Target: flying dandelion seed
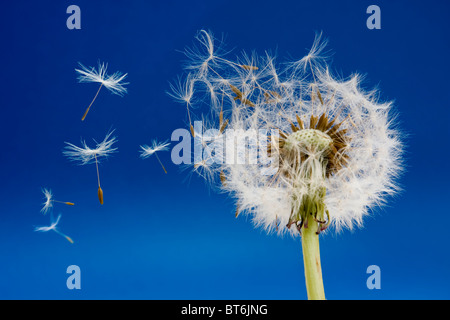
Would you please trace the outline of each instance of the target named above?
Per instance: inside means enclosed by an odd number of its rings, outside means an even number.
[[[195,137],[194,126],[193,128],[190,109],[190,107],[192,104],[193,89],[195,81],[190,75],[184,80],[179,78],[176,84],[170,84],[171,90],[168,94],[181,103],[186,104],[186,108],[188,116],[189,123],[192,136]]]
[[[107,134],[105,138],[102,142],[98,143],[96,141],[96,148],[92,149],[88,146],[85,141],[81,140],[82,148],[67,142],[65,142],[67,145],[62,153],[70,159],[70,160],[80,162],[81,165],[91,164],[95,162],[96,166],[98,185],[98,197],[100,202],[103,206],[103,191],[100,184],[99,169],[98,165],[99,161],[99,158],[103,157],[107,158],[113,153],[117,151],[117,148],[112,148],[113,144],[117,141],[116,137],[112,136],[114,130]]]
[[[159,158],[157,154],[157,152],[162,151],[167,151],[170,144],[170,143],[166,141],[161,143],[159,143],[155,140],[152,141],[152,145],[151,147],[147,145],[140,146],[142,150],[141,153],[140,157],[144,159],[150,157],[153,153],[156,157],[162,168],[167,175],[167,172],[164,166]]]
[[[274,58],[269,55],[249,58],[245,55],[235,63],[213,53],[214,39],[208,32],[202,31],[200,41],[208,54],[203,56],[203,62],[198,61],[202,56],[190,50],[187,55],[196,59],[188,68],[188,77],[193,84],[191,97],[203,104],[214,96],[219,103],[211,103],[207,114],[211,115],[212,129],[218,128],[221,135],[226,127],[244,135],[250,131],[278,132],[278,136],[266,136],[266,150],[260,148],[256,163],[222,163],[202,160],[203,169],[220,177],[221,188],[236,198],[237,205],[236,216],[243,213],[251,215],[255,225],[281,234],[301,235],[304,261],[306,284],[309,299],[325,299],[320,262],[318,235],[331,225],[337,230],[362,225],[362,220],[372,209],[385,203],[387,196],[394,195],[399,189],[396,180],[402,170],[402,143],[392,115],[390,102],[380,102],[376,90],[364,91],[361,87],[361,76],[357,74],[343,80],[333,76],[328,66],[323,51],[327,42],[321,40],[321,34],[317,34],[311,50],[304,58],[279,68]],[[278,170],[272,175],[262,174],[266,156],[274,156],[278,163]],[[212,84],[212,89],[206,92],[197,86],[202,83]],[[224,121],[224,114],[230,116]]]
[[[57,226],[60,220],[61,216],[61,214],[57,216],[56,222],[53,218],[53,216],[51,213],[51,218],[50,225],[48,226],[36,227],[35,230],[37,232],[47,232],[52,230],[56,233],[60,235],[73,244],[74,242],[70,237],[64,234],[58,230]]]
[[[53,207],[53,203],[62,203],[64,204],[73,206],[75,204],[71,202],[65,202],[52,199],[53,197],[51,190],[44,188],[42,190],[43,194],[44,192],[45,202],[42,204],[44,205],[42,209],[41,210],[42,213],[45,214]]]
[[[111,75],[107,75],[107,64],[103,63],[99,63],[98,69],[93,68],[95,67],[88,68],[83,65],[79,62],[80,69],[74,69],[79,74],[78,79],[80,83],[96,82],[101,84],[92,101],[86,110],[81,120],[84,121],[92,105],[96,99],[102,87],[104,87],[111,91],[112,93],[117,95],[122,96],[128,91],[124,86],[128,84],[123,82],[127,75],[117,72]]]

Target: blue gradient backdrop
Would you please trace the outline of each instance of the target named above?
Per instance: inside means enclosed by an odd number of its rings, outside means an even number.
[[[168,139],[175,128],[186,127],[186,110],[166,94],[170,82],[182,72],[183,48],[191,45],[197,31],[204,28],[226,37],[227,48],[238,54],[241,50],[276,51],[280,59],[302,57],[312,43],[315,31],[323,31],[333,52],[332,67],[345,77],[356,71],[366,75],[364,86],[380,88],[383,100],[394,100],[402,127],[406,134],[406,172],[400,180],[404,191],[366,220],[363,229],[328,234],[320,240],[327,299],[450,299],[449,216],[448,147],[449,135],[449,3],[445,1],[96,1],[11,1],[2,3],[0,14],[1,72],[0,93],[0,299],[306,299],[300,241],[266,234],[254,228],[247,217],[235,219],[233,202],[225,195],[212,192],[202,179],[172,164],[168,152],[159,154],[169,172],[165,176],[155,158],[140,160],[138,148],[153,138]],[[95,166],[76,166],[62,156],[64,141],[78,143],[80,138],[101,140],[110,128],[116,129],[119,152],[99,166],[106,203],[102,207],[98,204]],[[110,71],[118,70],[129,74],[128,94],[122,98],[103,90],[83,124],[79,119],[98,88],[96,84],[77,84],[75,70],[77,62],[95,66],[98,60],[108,62]],[[35,233],[34,227],[48,224],[48,217],[40,213],[42,200],[41,186],[52,189],[57,199],[76,202],[74,208],[56,204],[54,214],[62,213],[60,229],[75,239],[73,245],[55,233]],[[372,4],[380,5],[382,15],[382,30],[368,30],[366,8]],[[81,290],[66,289],[66,268],[73,263],[81,268]],[[71,3],[81,7],[81,30],[68,30],[66,9]],[[381,267],[381,290],[368,290],[366,268],[373,264]]]

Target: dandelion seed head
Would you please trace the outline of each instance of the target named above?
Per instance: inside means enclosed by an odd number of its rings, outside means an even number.
[[[187,75],[195,85],[209,83],[208,90],[192,90],[194,97],[204,105],[207,100],[202,94],[214,97],[214,102],[208,103],[211,120],[205,126],[205,130],[216,128],[221,135],[224,127],[236,133],[238,138],[245,138],[249,131],[279,132],[279,138],[269,137],[269,146],[252,148],[258,150],[256,163],[218,162],[208,156],[193,166],[193,170],[208,179],[220,176],[222,190],[230,193],[236,200],[238,211],[249,215],[255,224],[270,232],[298,234],[293,226],[303,222],[300,212],[322,211],[323,227],[334,226],[336,230],[362,225],[363,218],[375,208],[384,204],[389,196],[397,193],[399,189],[397,178],[402,171],[402,144],[400,132],[396,126],[392,103],[379,101],[378,90],[366,90],[362,88],[362,78],[358,73],[344,79],[333,75],[327,63],[326,43],[318,33],[311,49],[305,57],[297,61],[280,66],[274,57],[267,53],[260,58],[253,54],[227,60],[224,55],[218,57],[212,53],[207,61],[207,69],[194,61]],[[214,40],[210,33],[202,30],[200,43],[207,52],[212,52]],[[261,151],[269,151],[275,169],[267,167],[267,153]],[[203,137],[200,131],[197,136]]]
[[[321,151],[328,151],[330,146],[333,142],[331,138],[325,133],[319,130],[313,129],[304,129],[291,133],[286,139],[286,148],[291,150],[291,149],[302,146],[308,149],[315,148]]]

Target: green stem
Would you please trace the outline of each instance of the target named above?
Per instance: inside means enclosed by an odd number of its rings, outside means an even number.
[[[302,228],[302,246],[304,262],[305,276],[308,299],[311,300],[325,300],[320,258],[319,238],[317,232],[318,228],[318,224],[312,216],[308,216],[307,229],[304,225]]]

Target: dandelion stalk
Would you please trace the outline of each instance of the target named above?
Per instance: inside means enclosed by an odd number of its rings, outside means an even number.
[[[325,300],[325,296],[322,275],[320,256],[319,237],[319,231],[320,233],[319,224],[311,217],[310,222],[302,226],[302,246],[304,265],[305,278],[308,298],[310,300]]]

